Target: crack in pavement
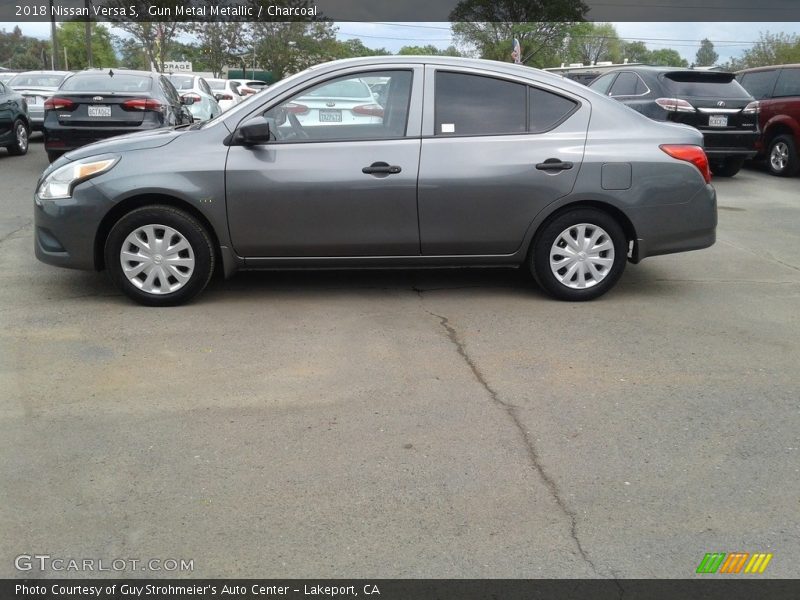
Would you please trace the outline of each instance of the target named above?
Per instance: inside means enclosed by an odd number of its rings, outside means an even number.
[[[1,245],[8,240],[12,238],[13,235],[32,226],[33,222],[29,220],[22,225],[16,229],[12,230],[11,232],[0,238],[0,245]]]
[[[581,557],[591,568],[596,575],[600,575],[596,565],[589,556],[578,536],[577,529],[577,518],[574,512],[567,506],[555,481],[545,469],[534,443],[519,416],[516,406],[502,399],[494,388],[489,384],[479,368],[467,351],[456,330],[450,323],[448,318],[423,308],[425,312],[439,320],[447,335],[457,352],[466,363],[477,381],[489,395],[493,403],[504,410],[509,417],[521,436],[525,446],[527,455],[531,464],[548,489],[559,508],[568,519],[570,524],[570,536],[574,542]],[[423,298],[423,290],[413,286],[412,288],[418,295],[421,301]]]

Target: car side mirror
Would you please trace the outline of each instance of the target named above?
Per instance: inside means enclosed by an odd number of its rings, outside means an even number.
[[[266,118],[261,116],[251,119],[240,126],[237,132],[237,141],[244,145],[251,145],[266,144],[271,140],[270,123]]]
[[[181,104],[189,106],[189,105],[193,105],[195,102],[194,98],[190,96],[181,96]]]
[[[214,96],[215,100],[219,101],[223,99],[223,94],[219,93],[215,93]]]

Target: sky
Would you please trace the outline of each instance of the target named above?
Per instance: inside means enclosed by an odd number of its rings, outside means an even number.
[[[671,22],[620,22],[614,24],[619,36],[627,41],[645,41],[649,49],[675,48],[690,64],[694,59],[702,39],[707,38],[713,42],[721,64],[733,57],[737,57],[757,40],[761,32],[800,34],[800,22],[719,22],[713,23]],[[448,23],[364,23],[338,22],[338,37],[342,40],[360,38],[365,45],[372,48],[383,48],[395,52],[405,45],[424,45],[431,44],[444,49],[453,42]],[[19,25],[24,34],[40,38],[49,38],[49,23],[22,23],[0,22],[0,29],[12,30],[15,25]]]

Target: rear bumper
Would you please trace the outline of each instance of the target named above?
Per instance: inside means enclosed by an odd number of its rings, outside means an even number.
[[[695,194],[689,201],[685,203],[642,207],[630,210],[629,215],[637,234],[631,261],[635,263],[647,257],[694,250],[710,247],[716,242],[717,206],[715,189],[709,184]]]
[[[756,145],[760,135],[758,131],[717,131],[701,130],[704,138],[704,149],[709,157],[718,157],[733,156],[745,158],[751,158],[755,156],[757,151]]]
[[[65,152],[76,149],[91,143],[122,135],[161,128],[162,124],[143,122],[141,126],[131,127],[75,128],[65,127],[54,127],[43,126],[45,149],[54,151]]]

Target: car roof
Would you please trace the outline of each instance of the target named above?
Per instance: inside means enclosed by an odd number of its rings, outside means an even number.
[[[71,71],[53,70],[30,70],[28,71],[24,71],[18,72],[15,74],[20,75],[34,74],[41,75],[68,75],[74,72]]]
[[[740,70],[736,71],[737,74],[741,73],[745,73],[763,71],[773,70],[787,68],[800,68],[800,63],[793,63],[789,64],[785,64],[764,66],[754,67]]]

